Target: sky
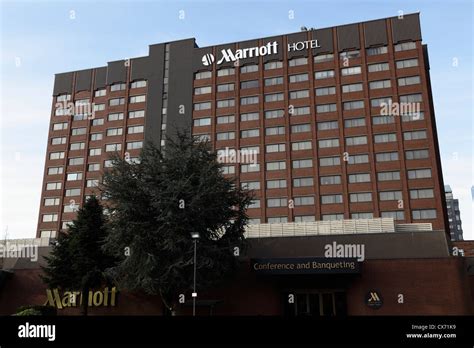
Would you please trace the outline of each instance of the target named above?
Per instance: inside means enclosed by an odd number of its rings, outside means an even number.
[[[51,106],[54,74],[106,65],[110,61],[147,55],[150,44],[195,37],[198,45],[204,46],[284,34],[299,31],[301,26],[321,28],[415,12],[420,12],[423,41],[428,46],[435,111],[445,184],[450,184],[455,197],[459,199],[465,239],[474,239],[474,206],[471,188],[474,184],[474,118],[472,105],[473,97],[473,4],[471,0],[427,1],[378,1],[335,0],[323,1],[274,1],[104,1],[0,1],[1,81],[0,90],[0,238],[33,238],[36,232]]]

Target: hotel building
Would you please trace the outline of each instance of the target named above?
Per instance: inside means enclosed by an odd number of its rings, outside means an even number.
[[[392,218],[398,223],[430,223],[433,229],[449,232],[434,109],[432,98],[427,47],[422,42],[419,13],[321,29],[310,29],[290,34],[199,48],[194,38],[151,45],[148,56],[109,62],[106,66],[55,75],[50,126],[38,224],[37,237],[55,237],[75,216],[76,209],[81,206],[88,195],[96,194],[102,171],[111,164],[109,156],[116,151],[131,160],[136,160],[146,140],[162,146],[179,131],[187,130],[197,137],[208,140],[215,151],[234,150],[257,154],[257,163],[226,163],[223,168],[225,174],[237,178],[237,184],[255,190],[255,200],[248,212],[251,224]]]

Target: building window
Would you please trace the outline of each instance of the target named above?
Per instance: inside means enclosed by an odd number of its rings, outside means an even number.
[[[110,99],[109,102],[109,106],[114,106],[123,105],[125,102],[125,98],[116,98],[114,99]]]
[[[260,182],[258,181],[254,181],[250,182],[241,182],[241,187],[242,189],[251,190],[260,190]]]
[[[115,136],[122,135],[123,133],[123,129],[121,128],[109,128],[108,130],[107,128],[106,135],[109,136]]]
[[[259,102],[259,97],[257,96],[252,96],[250,97],[242,97],[240,100],[240,105],[247,105],[258,104]]]
[[[140,80],[132,82],[130,88],[134,89],[135,88],[142,88],[147,86],[147,81],[145,80]]]
[[[299,160],[293,160],[292,163],[292,168],[294,169],[311,168],[313,165],[312,159],[303,159]]]
[[[372,200],[372,193],[368,192],[370,193],[351,193],[350,196],[350,202],[352,203],[356,203],[371,202]]]
[[[266,153],[270,153],[283,152],[285,151],[285,145],[284,143],[282,144],[276,144],[266,145]]]
[[[302,197],[294,197],[294,202],[295,206],[299,206],[314,205],[314,197],[312,196],[306,196]]]
[[[103,136],[102,133],[92,133],[90,136],[91,141],[95,141],[102,140]]]
[[[388,50],[387,46],[382,46],[380,47],[375,47],[366,49],[366,52],[367,56],[372,56],[376,55],[385,54],[389,51]]]
[[[420,84],[421,82],[420,76],[412,76],[408,77],[398,78],[398,86],[407,86],[411,85]]]
[[[319,159],[320,165],[321,167],[326,166],[331,166],[340,165],[340,157],[338,156],[334,156],[336,157],[324,157]],[[352,155],[351,157],[353,157]]]
[[[142,125],[139,125],[135,126],[129,126],[127,130],[128,135],[129,134],[133,134],[142,133],[144,132],[144,126]]]
[[[287,183],[285,179],[280,179],[276,180],[268,180],[266,181],[266,185],[267,189],[274,189],[285,188],[287,187]]]
[[[46,206],[55,206],[59,205],[60,202],[60,198],[45,198],[44,201],[43,205]]]
[[[377,153],[376,156],[376,162],[380,162],[395,161],[399,159],[398,154],[398,152],[387,152],[385,153]]]
[[[217,85],[217,92],[225,92],[234,91],[234,83],[228,83],[226,84],[221,84]]]
[[[234,123],[235,121],[235,116],[233,115],[227,115],[225,116],[221,116],[217,117],[217,124],[223,124]],[[209,124],[204,124],[205,125],[209,125],[211,124],[211,120],[209,117]],[[197,126],[196,123],[196,119],[195,122],[195,126]],[[199,124],[202,125],[204,125],[203,124]],[[207,122],[206,120],[205,122]]]
[[[412,216],[413,220],[430,219],[436,219],[437,215],[437,213],[435,209],[426,209],[422,210],[413,210],[412,212]]]
[[[291,98],[289,99],[294,99],[309,98],[309,91],[307,90],[300,90],[298,91],[290,91],[289,97]]]
[[[129,119],[138,118],[144,117],[144,112],[145,114],[144,110],[138,110],[136,111],[130,111],[129,114]]]
[[[267,199],[267,207],[271,208],[272,207],[283,207],[287,206],[287,198],[271,198]]]
[[[233,132],[218,132],[216,135],[216,140],[219,141],[230,140],[235,139],[235,132],[231,131]]]
[[[355,118],[351,119],[348,119],[344,121],[344,124],[345,128],[351,128],[365,126],[365,118]]]
[[[235,105],[235,100],[233,99],[227,99],[225,100],[218,100],[217,103],[217,108],[223,108],[234,107]]]
[[[146,96],[144,95],[138,95],[136,96],[132,96],[129,98],[129,102],[132,104],[134,103],[138,103],[145,102],[146,98]]]
[[[249,129],[247,130],[242,130],[241,133],[241,138],[258,137],[259,135],[259,129]]]
[[[258,88],[259,86],[259,81],[257,80],[248,80],[250,81],[245,81],[241,82],[240,87],[241,89],[245,89]]]
[[[311,130],[311,125],[309,124],[298,124],[296,125],[292,125],[291,128],[291,133],[296,134],[294,133],[299,133],[310,132]]]
[[[349,183],[362,183],[369,182],[371,181],[370,174],[368,173],[359,173],[357,174],[350,174],[348,177]]]
[[[280,101],[284,100],[284,94],[282,93],[276,93],[274,94],[266,94],[265,97],[265,102],[273,102]]]
[[[360,100],[361,101],[352,101],[344,102],[343,104],[344,110],[351,110],[364,108],[364,101]]]
[[[265,128],[265,135],[268,136],[277,135],[281,135],[285,134],[285,127],[283,126],[280,126],[276,127],[269,127]]]
[[[113,113],[108,115],[108,121],[114,121],[123,120],[124,116],[124,114],[122,113]]]
[[[411,94],[413,95],[408,95],[400,96],[400,102],[403,103],[413,103],[422,102],[422,95],[420,94]]]
[[[379,192],[379,197],[380,201],[386,201],[401,200],[403,199],[401,191],[382,191],[384,192]]]
[[[391,81],[389,80],[382,80],[378,81],[373,81],[369,83],[369,87],[371,90],[376,89],[390,88],[391,86]]]
[[[410,198],[413,199],[419,199],[434,198],[434,190],[432,189],[412,189],[414,190],[410,190]]]
[[[374,116],[373,118],[372,116],[372,121],[373,125],[391,124],[395,122],[395,120],[394,116]]]
[[[289,78],[289,82],[292,83],[304,82],[309,80],[308,74],[306,73],[302,74],[290,75]]]
[[[320,63],[329,61],[333,61],[334,59],[334,54],[330,53],[332,54],[320,54],[316,56],[314,56],[314,63]]]
[[[307,177],[305,178],[297,178],[293,179],[293,186],[296,187],[310,187],[314,185],[314,181],[312,177]]]
[[[396,181],[400,180],[400,171],[392,171],[388,172],[381,172],[377,173],[377,177],[378,181]]]
[[[104,123],[104,119],[102,118],[98,118],[100,119],[94,119],[92,122],[92,126],[97,126],[105,124]]]
[[[362,213],[352,213],[351,215],[351,219],[373,219],[373,213],[369,212],[363,212],[365,213],[360,212]]]
[[[78,210],[79,206],[75,204],[68,204],[63,206],[63,213],[74,213]]]
[[[344,214],[340,213],[338,214],[323,214],[322,216],[322,220],[324,221],[328,221],[343,220],[344,218]]]
[[[322,195],[321,198],[321,204],[338,204],[343,202],[343,200],[342,195],[338,194],[334,194],[336,195]]]
[[[260,119],[259,118],[259,114],[258,112],[254,112],[252,113],[245,113],[240,115],[240,119],[242,122],[247,121],[251,121]]]
[[[89,149],[89,156],[96,156],[101,155],[101,148],[91,148],[93,149]]]
[[[357,67],[350,67],[341,69],[341,75],[344,76],[348,76],[352,75],[361,74],[361,67],[359,66],[355,66]]]
[[[65,144],[66,142],[66,137],[58,137],[56,138],[52,138],[51,140],[51,144],[54,145],[58,145]]]
[[[265,83],[265,86],[271,86],[283,84],[283,77],[274,77],[270,78],[266,78],[264,81]]]
[[[265,111],[265,118],[268,119],[280,118],[284,116],[284,110],[280,109],[278,110],[273,110]]]
[[[308,59],[306,57],[302,57],[300,58],[295,58],[288,60],[288,63],[290,67],[299,66],[308,64]]]
[[[404,220],[404,212],[402,211],[384,211],[386,212],[381,212],[381,217],[384,218],[392,218],[395,220]]]
[[[367,154],[362,154],[358,155],[350,155],[348,159],[348,164],[358,164],[369,163],[369,158]]]
[[[227,175],[231,174],[235,174],[235,166],[233,165],[230,165],[226,166],[222,166],[221,169],[220,168],[222,174]]]
[[[51,167],[49,168],[48,169],[48,175],[58,175],[63,173],[64,168],[62,167]]]
[[[331,176],[321,176],[320,179],[320,184],[323,185],[330,185],[341,184],[341,176],[339,175],[333,175]]]
[[[256,164],[242,164],[241,167],[241,173],[258,172],[260,171],[260,166],[257,162]]]
[[[105,150],[106,152],[110,152],[121,151],[122,144],[120,143],[116,143],[114,144],[108,144],[105,146]]]
[[[200,142],[205,142],[210,141],[210,134],[200,134],[198,135],[194,135],[195,139]]]
[[[212,72],[210,71],[203,71],[195,74],[195,80],[205,79],[213,77],[212,76]],[[219,74],[218,75],[219,77]]]
[[[337,111],[337,107],[336,104],[324,104],[322,105],[317,105],[316,110],[317,113],[322,113],[333,112]]]
[[[93,163],[88,165],[88,170],[89,172],[98,171],[100,170],[100,164],[98,163]]]
[[[110,86],[110,90],[112,91],[116,91],[125,90],[126,88],[126,84],[124,83],[115,83]]]
[[[404,140],[408,141],[409,140],[416,140],[425,139],[427,138],[427,134],[426,130],[418,130],[420,131],[403,132]]]
[[[272,223],[287,223],[288,221],[288,217],[284,216],[285,217],[270,217],[267,219],[267,223],[271,224]]]
[[[84,158],[82,157],[78,157],[74,158],[70,158],[68,162],[69,165],[83,165],[84,163]]]
[[[389,64],[387,63],[378,63],[376,64],[372,64],[368,65],[368,72],[376,72],[385,71],[389,70]]]
[[[87,179],[86,186],[90,188],[93,187],[98,187],[99,185],[99,180],[97,179],[89,179],[88,181]]]
[[[141,141],[136,141],[134,142],[127,142],[127,150],[140,149],[143,147],[143,142]]]
[[[338,121],[327,121],[325,122],[318,122],[317,125],[318,131],[336,129],[338,129]]]
[[[395,52],[403,51],[408,50],[416,49],[416,43],[414,42],[404,42],[406,43],[401,43],[394,46]]]
[[[358,50],[351,50],[349,51],[345,51],[340,53],[339,55],[341,59],[345,59],[345,58],[349,59],[356,58],[360,57],[360,51]]]
[[[428,149],[423,149],[419,150],[413,150],[405,151],[405,158],[408,160],[420,159],[424,159],[429,158],[429,153]]]
[[[101,97],[106,95],[106,89],[98,89],[97,91],[96,89],[94,96],[97,97]]]
[[[337,138],[333,138],[335,139],[323,139],[318,141],[318,144],[319,148],[325,148],[338,147],[339,145],[339,139]]]
[[[57,102],[67,102],[71,100],[71,94],[61,94],[63,95],[58,95],[56,99]]]
[[[258,70],[258,65],[245,65],[247,66],[242,66],[240,69],[240,73],[246,73],[257,72]]]
[[[194,119],[194,126],[198,127],[201,126],[207,126],[211,125],[211,118],[209,117],[205,118]]]
[[[418,65],[418,59],[409,59],[405,60],[401,60],[396,62],[396,67],[397,69],[401,69],[413,67],[417,67]]]
[[[382,143],[395,142],[397,141],[396,134],[394,133],[388,133],[384,134],[378,134],[374,135],[374,142],[377,143]]]
[[[81,189],[79,188],[74,188],[70,189],[67,189],[65,192],[65,196],[69,197],[70,196],[80,196],[81,192]]]
[[[212,87],[210,86],[207,86],[203,87],[199,87],[194,89],[194,95],[210,94],[212,91]]]
[[[302,141],[300,142],[294,142],[290,145],[292,145],[292,151],[308,150],[312,149],[312,142],[310,141]],[[332,142],[335,139],[331,139]]]
[[[309,106],[299,107],[295,107],[291,106],[289,110],[290,117],[291,116],[296,116],[305,115],[309,115],[310,113],[310,108]]]
[[[412,170],[408,170],[408,179],[414,179],[431,178],[432,176],[431,169],[414,169]]]
[[[43,214],[42,217],[42,222],[54,222],[58,221],[58,214]]]
[[[345,93],[349,93],[361,91],[363,90],[363,86],[362,83],[354,83],[356,84],[351,84],[343,85],[342,88],[342,92]]]
[[[283,63],[280,61],[271,61],[273,62],[268,62],[264,64],[264,70],[269,70],[278,69],[283,67]]]
[[[65,155],[65,152],[51,152],[49,155],[49,159],[51,160],[64,159]]]
[[[267,162],[266,165],[266,170],[268,171],[285,170],[286,168],[286,162],[284,161],[277,161],[275,162]]]
[[[82,135],[86,134],[87,130],[87,128],[83,127],[85,128],[73,128],[71,131],[71,135],[73,136],[78,135]]]
[[[53,126],[53,131],[62,130],[67,129],[68,127],[68,123],[66,122],[62,122],[64,123],[54,123]]]
[[[385,97],[381,98],[371,99],[371,107],[375,108],[376,107],[382,107],[386,105],[390,105],[392,101],[391,97]]]
[[[62,185],[62,183],[60,182],[50,182],[46,184],[46,190],[57,190],[61,189]]]
[[[325,71],[319,71],[315,72],[315,79],[320,80],[318,79],[322,79],[331,78],[335,76],[335,71],[333,70],[327,70]]]
[[[324,87],[322,88],[316,88],[315,93],[316,91],[316,96],[334,95],[336,92],[336,88],[334,87]]]

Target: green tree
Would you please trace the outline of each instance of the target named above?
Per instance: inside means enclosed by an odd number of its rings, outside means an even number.
[[[193,289],[193,241],[189,233],[197,231],[200,235],[197,257],[197,286],[200,291],[231,275],[236,270],[238,263],[234,253],[245,248],[244,228],[248,220],[246,210],[252,199],[251,194],[235,185],[234,181],[222,176],[221,165],[207,143],[201,143],[184,134],[179,134],[176,141],[168,140],[164,151],[149,143],[145,145],[137,164],[115,156],[114,165],[104,175],[103,193],[111,203],[110,231],[106,239],[105,249],[120,260],[109,272],[122,288],[160,295],[165,307],[171,311],[175,309],[179,295]]]
[[[100,286],[106,281],[105,270],[109,267],[113,266],[113,258],[108,255],[104,252],[102,247],[106,233],[106,218],[103,212],[103,208],[96,197],[94,196],[87,200],[83,207],[79,209],[76,219],[69,225],[68,233],[61,233],[55,246],[54,245],[50,256],[46,257],[47,266],[43,267],[43,281],[52,288],[58,287],[64,290],[81,290],[83,295],[82,306],[82,313],[87,316],[87,295],[90,289]]]

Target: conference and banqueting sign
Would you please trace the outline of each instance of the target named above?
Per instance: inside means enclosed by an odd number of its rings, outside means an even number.
[[[276,40],[272,42],[269,42],[265,45],[256,47],[244,48],[233,50],[229,48],[220,50],[221,51],[216,64],[219,65],[225,62],[237,62],[243,59],[262,56],[274,55],[278,53],[278,44]],[[314,39],[312,40],[301,41],[288,44],[287,47],[288,52],[299,51],[306,49],[320,48],[319,40]],[[214,63],[215,59],[214,55],[211,53],[207,53],[202,58],[202,64],[205,66],[209,66]]]

